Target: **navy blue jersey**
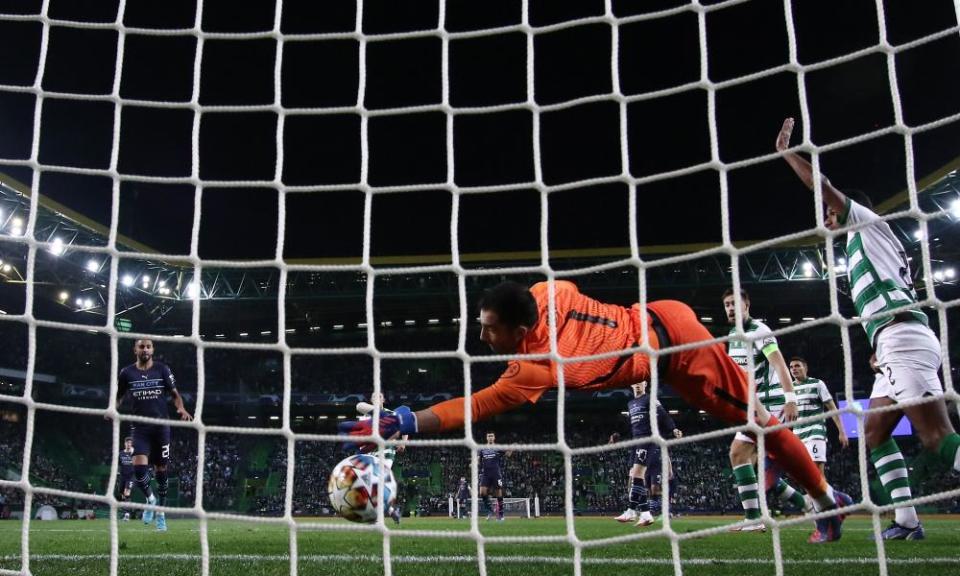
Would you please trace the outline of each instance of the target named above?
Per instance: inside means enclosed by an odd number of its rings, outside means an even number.
[[[464,500],[470,498],[470,487],[467,481],[464,479],[459,482],[458,487],[456,493],[456,498],[459,500]]]
[[[166,393],[176,388],[174,376],[170,370],[164,363],[155,362],[148,370],[141,370],[134,364],[126,367],[120,372],[118,386],[118,393],[122,397],[128,394],[132,397],[133,408],[132,413],[139,416],[162,418],[168,418],[168,410]]]
[[[500,474],[502,464],[504,456],[504,451],[487,448],[483,448],[479,450],[479,454],[482,474]]]
[[[121,476],[133,475],[133,454],[122,450],[119,454],[119,469]]]
[[[652,432],[649,414],[650,408],[650,397],[647,393],[639,397],[631,399],[628,404],[628,416],[630,423],[632,438],[642,438],[651,436]],[[676,427],[674,422],[662,405],[658,401],[657,408],[658,425],[662,436],[666,437],[672,434]]]

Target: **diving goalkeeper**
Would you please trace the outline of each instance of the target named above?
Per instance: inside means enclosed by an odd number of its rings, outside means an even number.
[[[704,345],[657,357],[657,372],[690,404],[730,424],[739,425],[748,422],[749,379],[719,343],[709,343],[712,337],[689,306],[681,302],[665,300],[647,303],[645,317],[649,346],[656,350],[704,341]],[[571,281],[554,281],[557,352],[563,358],[594,356],[633,348],[642,340],[641,309],[638,303],[629,308],[603,303],[583,295]],[[550,330],[548,324],[549,283],[542,282],[529,287],[507,281],[486,292],[480,303],[481,339],[497,354],[541,354],[550,352]],[[476,422],[538,400],[548,390],[556,387],[561,365],[548,359],[511,361],[496,383],[471,395],[471,413]],[[766,447],[773,458],[807,490],[818,512],[852,504],[850,497],[830,487],[801,442],[790,430],[782,428],[766,432]],[[634,382],[650,380],[651,358],[644,352],[562,363],[562,371],[566,388],[582,390],[625,388]],[[464,426],[464,397],[442,402],[414,413],[407,406],[398,407],[393,415],[381,415],[378,432],[386,439],[398,434],[409,435],[450,431]],[[371,449],[372,421],[346,421],[339,426],[342,433],[358,437],[362,449]],[[817,521],[822,543],[840,539],[843,516],[837,514]],[[762,426],[775,426],[780,422],[760,405],[755,406],[755,421]]]

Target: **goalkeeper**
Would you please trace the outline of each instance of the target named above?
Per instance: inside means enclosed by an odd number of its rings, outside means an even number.
[[[638,303],[629,308],[603,303],[581,294],[571,281],[554,281],[555,301],[554,316],[548,321],[550,285],[544,281],[529,288],[513,282],[502,283],[486,293],[480,303],[481,339],[499,355],[550,353],[550,321],[555,325],[558,354],[564,358],[593,356],[630,349],[642,341],[641,307]],[[644,310],[648,345],[655,350],[698,343],[702,345],[657,357],[657,371],[689,404],[733,425],[742,425],[748,421],[749,380],[747,376],[712,337],[689,306],[679,301],[650,301]],[[548,359],[511,361],[496,383],[471,395],[471,414],[476,422],[536,401],[548,390],[556,387],[560,373],[569,389],[592,390],[627,387],[633,382],[649,380],[651,373],[651,356],[639,352],[595,359],[566,362],[561,365]],[[827,510],[852,503],[848,495],[832,490],[800,441],[789,429],[781,428],[765,432],[768,451],[813,499],[817,510]],[[437,433],[463,428],[465,401],[463,397],[442,402],[415,413],[403,405],[392,415],[381,415],[379,433],[388,439],[397,434]],[[340,424],[340,432],[360,437],[363,449],[373,449],[371,422],[350,421]],[[842,514],[816,521],[824,543],[841,537]],[[760,405],[755,406],[755,421],[762,426],[774,426],[780,423]]]

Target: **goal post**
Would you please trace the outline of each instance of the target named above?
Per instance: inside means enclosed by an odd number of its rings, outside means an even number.
[[[539,496],[533,497],[503,498],[504,516],[527,518],[534,518],[539,517]],[[471,506],[470,500],[459,501],[452,496],[448,498],[448,516],[454,518],[465,518],[469,517]],[[491,498],[491,504],[495,502],[496,498]],[[482,507],[482,503],[478,502],[478,506]]]

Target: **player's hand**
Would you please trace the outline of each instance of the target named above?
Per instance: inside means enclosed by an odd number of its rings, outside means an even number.
[[[849,439],[846,434],[841,434],[839,438],[840,443],[843,449],[845,449],[849,447]]]
[[[775,146],[777,151],[782,152],[789,148],[793,129],[794,129],[795,120],[791,117],[787,117],[784,121],[777,138]]]
[[[417,422],[416,415],[406,406],[399,406],[392,415],[382,414],[379,420],[379,432],[382,438],[391,438],[397,434],[410,435],[417,432]],[[362,421],[354,420],[348,420],[339,424],[338,428],[341,435],[352,436],[371,436],[373,432],[372,419]],[[346,450],[351,451],[369,452],[376,449],[377,443],[366,441],[358,444],[354,442],[346,442],[344,446]]]
[[[615,443],[619,441],[621,437],[619,433],[618,432],[614,432],[609,438],[609,439],[608,443],[611,444]]]
[[[795,402],[790,402],[785,404],[782,413],[782,422],[791,422],[797,419],[798,413],[797,406]]]
[[[178,413],[182,421],[192,421],[193,417],[185,410],[178,410]]]
[[[678,439],[683,437],[683,434],[681,430],[679,429],[674,429],[673,433],[674,437]]]

